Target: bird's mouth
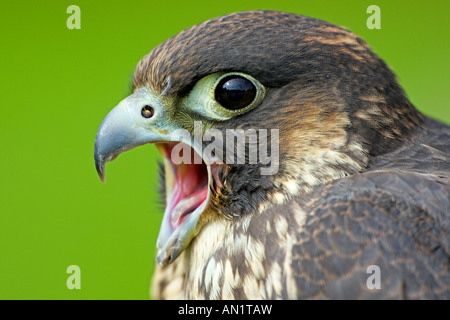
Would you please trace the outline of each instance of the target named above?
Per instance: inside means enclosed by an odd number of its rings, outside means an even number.
[[[208,192],[208,173],[206,165],[202,159],[200,164],[194,163],[195,157],[199,155],[190,147],[191,155],[189,163],[183,163],[175,164],[171,156],[174,146],[178,144],[172,141],[168,143],[159,143],[155,144],[158,150],[163,157],[165,166],[166,208],[170,213],[170,226],[174,229],[180,225],[184,221],[187,216],[206,204]],[[186,151],[186,148],[181,149]]]
[[[119,154],[144,144],[151,143],[155,144],[158,150],[163,155],[165,169],[166,207],[157,242],[158,253],[157,260],[159,264],[166,265],[175,260],[200,231],[208,211],[208,207],[211,197],[211,186],[214,182],[214,187],[221,186],[217,174],[222,164],[217,164],[217,160],[214,154],[209,155],[202,151],[201,143],[194,143],[194,139],[182,139],[175,134],[179,128],[171,123],[170,117],[166,113],[164,106],[145,88],[141,88],[118,104],[104,119],[97,133],[94,150],[95,165],[100,179],[105,183],[105,166],[106,162],[115,160]],[[144,115],[142,110],[149,106],[153,106],[153,111],[148,119]]]
[[[160,232],[157,243],[158,251],[157,262],[162,265],[166,265],[172,262],[198,233],[201,227],[199,220],[206,209],[211,196],[210,183],[213,178],[212,171],[217,169],[217,165],[213,164],[207,165],[195,150],[188,145],[182,142],[162,142],[154,144],[163,157],[165,173],[165,197],[166,207]],[[189,155],[181,155],[186,161],[183,162],[174,161],[173,151],[176,146],[182,146],[181,152],[189,152]]]

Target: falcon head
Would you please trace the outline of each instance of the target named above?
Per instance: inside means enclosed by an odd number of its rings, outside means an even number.
[[[228,225],[230,232],[245,219],[250,219],[266,208],[338,178],[364,171],[372,157],[389,151],[408,136],[420,122],[420,116],[410,103],[387,65],[371,51],[365,42],[347,30],[316,19],[288,13],[268,11],[255,11],[231,14],[202,23],[179,33],[154,49],[138,63],[133,79],[133,93],[122,101],[106,116],[97,133],[94,152],[96,168],[100,178],[105,182],[105,162],[114,160],[121,152],[152,142],[164,158],[164,195],[166,207],[157,243],[158,251],[157,261],[162,265],[167,265],[176,259],[206,225],[218,220]]]

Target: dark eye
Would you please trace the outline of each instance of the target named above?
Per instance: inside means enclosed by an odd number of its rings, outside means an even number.
[[[225,108],[229,110],[237,110],[245,108],[253,102],[256,96],[257,91],[255,85],[249,80],[241,76],[237,75],[231,75],[224,78],[220,81],[216,87],[215,92],[215,99]]]
[[[141,111],[141,115],[145,118],[150,118],[154,115],[154,111],[153,107],[152,107],[148,105],[147,105],[143,107]]]

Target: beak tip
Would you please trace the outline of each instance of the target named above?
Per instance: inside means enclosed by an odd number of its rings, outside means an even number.
[[[102,169],[103,170],[97,170],[98,176],[104,185],[105,183],[106,185],[106,178],[104,170],[104,166]]]
[[[157,263],[162,267],[169,265],[173,260],[173,258],[171,254],[169,254],[164,250],[159,249],[158,252],[156,259]]]
[[[167,264],[166,262],[165,264],[165,259],[160,257],[159,254],[156,259],[157,263],[162,267],[166,266]]]
[[[95,161],[96,169],[98,176],[103,183],[106,184],[105,168],[105,164],[104,162],[100,160],[96,157]]]

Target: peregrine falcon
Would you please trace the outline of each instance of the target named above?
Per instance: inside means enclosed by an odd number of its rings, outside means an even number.
[[[191,27],[160,44],[139,62],[133,77],[133,92],[107,115],[96,134],[94,153],[96,168],[101,179],[105,182],[105,162],[114,160],[120,153],[144,144],[153,143],[162,155],[161,187],[165,210],[157,242],[158,253],[151,291],[153,298],[162,299],[450,299],[450,127],[423,115],[412,105],[390,69],[362,39],[345,29],[323,21],[291,13],[268,11],[251,11],[226,15]]]

